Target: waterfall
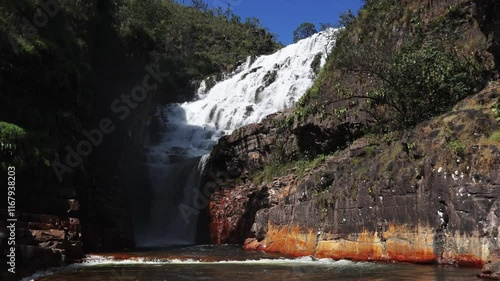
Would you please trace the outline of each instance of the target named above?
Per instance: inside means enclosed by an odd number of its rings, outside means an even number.
[[[321,54],[321,66],[325,63],[326,59],[325,51],[333,46],[332,41],[336,30],[331,29],[314,35],[282,49],[273,54],[259,57],[255,59],[249,57],[245,63],[239,67],[226,79],[218,83],[207,91],[206,83],[202,83],[197,95],[198,100],[180,105],[186,112],[189,124],[201,126],[206,126],[229,133],[235,129],[248,124],[258,122],[268,115],[293,106],[298,99],[312,86],[315,76],[311,65],[316,55]]]
[[[326,53],[330,51],[336,31],[332,29],[317,34],[281,49],[274,54],[257,57],[250,57],[233,72],[224,76],[222,80],[209,89],[207,81],[202,82],[197,92],[195,101],[178,104],[169,104],[159,108],[150,125],[150,135],[145,146],[147,158],[146,163],[149,173],[151,199],[149,203],[150,212],[149,225],[144,229],[136,230],[136,241],[139,246],[149,246],[195,244],[197,218],[185,220],[179,208],[182,204],[193,207],[193,198],[199,186],[200,176],[212,148],[219,138],[237,128],[248,124],[258,122],[268,115],[283,109],[290,108],[312,85],[316,76],[311,65],[314,60],[319,61],[322,67],[326,61]]]

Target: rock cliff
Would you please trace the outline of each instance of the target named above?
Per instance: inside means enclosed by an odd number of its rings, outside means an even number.
[[[301,108],[271,115],[262,122],[244,127],[221,139],[207,162],[203,183],[215,190],[200,221],[201,233],[209,233],[200,239],[215,243],[241,243],[247,249],[281,253],[297,256],[309,255],[320,258],[445,264],[480,267],[484,265],[482,277],[498,277],[498,256],[500,224],[500,127],[498,112],[500,101],[500,84],[492,81],[484,90],[461,101],[450,111],[408,129],[391,132],[369,133],[372,121],[361,108],[362,101],[340,104],[328,103],[329,95],[337,95],[338,89],[325,82],[318,84],[316,106],[308,107],[315,97],[303,98]],[[486,68],[492,64],[483,50],[491,52],[498,68],[498,42],[496,38],[498,10],[496,1],[477,1],[473,9],[479,28],[470,17],[471,1],[414,1],[401,2],[407,14],[415,16],[409,22],[410,30],[423,25],[422,32],[432,33],[446,27],[452,32],[467,32],[467,36],[458,37],[453,45],[464,47],[463,54],[477,54],[476,61]],[[363,83],[363,74],[349,81],[352,91],[370,91],[371,83]],[[372,10],[360,12],[361,23],[371,12],[385,19],[386,13],[375,5]],[[336,70],[326,69],[332,73],[324,81],[334,81]],[[381,33],[390,32],[379,26],[373,28]],[[481,32],[487,37],[487,43],[482,41]],[[433,23],[445,24],[436,29]],[[405,23],[408,17],[401,16],[401,21]]]
[[[491,251],[499,247],[500,185],[500,142],[498,138],[500,126],[491,108],[500,101],[500,85],[492,84],[483,91],[459,103],[452,111],[405,132],[386,135],[367,135],[350,143],[349,139],[356,135],[356,124],[339,124],[322,127],[309,121],[296,126],[284,133],[277,124],[290,113],[284,112],[269,117],[261,123],[244,127],[222,139],[212,153],[207,167],[205,181],[211,181],[219,187],[212,197],[207,213],[210,230],[210,241],[214,243],[244,243],[246,249],[264,250],[298,256],[308,255],[340,259],[394,261],[481,266],[488,261]],[[272,167],[277,155],[292,155],[300,153],[302,144],[307,141],[308,148],[321,147],[332,154],[315,165],[298,173],[299,167],[293,165],[262,184],[255,180],[261,172],[262,167]]]
[[[487,39],[487,48],[489,52],[493,54],[496,68],[498,70],[500,67],[500,5],[497,1],[491,0],[474,0],[474,5],[473,14],[479,25],[481,30]]]
[[[66,216],[62,218],[58,216],[26,213],[19,214],[14,225],[7,221],[7,210],[0,210],[3,216],[0,225],[3,229],[7,229],[7,233],[2,233],[1,239],[0,250],[7,256],[7,260],[2,262],[9,264],[9,268],[13,268],[14,272],[1,271],[2,280],[12,280],[19,279],[28,275],[32,274],[38,270],[43,269],[62,266],[80,260],[84,257],[84,251],[81,236],[81,227],[80,220],[74,217],[77,211],[78,202],[72,200],[68,203],[74,206],[72,211]],[[15,245],[16,250],[12,253],[9,241],[15,241]],[[15,228],[15,236],[10,235]],[[12,236],[14,240],[8,240]],[[8,225],[3,225],[5,221]]]

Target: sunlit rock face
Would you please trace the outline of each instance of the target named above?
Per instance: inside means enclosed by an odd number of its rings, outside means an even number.
[[[213,150],[205,172],[220,174],[229,166],[237,166],[242,173],[232,178],[215,180],[220,188],[212,197],[208,213],[210,229],[210,238],[213,243],[243,242],[245,248],[290,254],[294,256],[311,255],[320,258],[436,263],[479,267],[488,262],[492,252],[500,245],[500,143],[489,137],[500,128],[491,111],[492,106],[500,97],[500,87],[494,83],[481,92],[461,102],[450,112],[437,117],[399,135],[386,138],[367,136],[350,143],[345,141],[345,147],[329,156],[317,166],[298,173],[296,168],[292,167],[281,175],[260,183],[254,179],[277,151],[272,149],[273,144],[283,145],[287,151],[299,151],[300,137],[312,128],[306,121],[286,131],[273,130],[273,124],[286,117],[286,112],[273,115],[258,124],[246,126],[223,138]],[[314,132],[317,139],[328,138],[342,140],[339,136],[347,133],[332,123],[329,128]],[[495,268],[493,263],[487,268]]]

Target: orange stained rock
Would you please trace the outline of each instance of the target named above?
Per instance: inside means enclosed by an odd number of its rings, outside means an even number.
[[[476,255],[472,254],[461,254],[445,252],[443,256],[443,258],[441,262],[445,264],[453,264],[462,267],[480,267],[484,266],[485,262],[482,258]]]
[[[392,239],[387,241],[386,242],[386,249],[389,260],[402,262],[423,263],[435,263],[437,260],[437,258],[432,247],[422,246],[424,245],[413,244],[407,241],[403,240]]]
[[[446,253],[449,257],[441,260],[434,251],[434,231],[429,227],[420,226],[416,228],[412,228],[405,225],[391,225],[383,233],[381,238],[377,232],[364,231],[338,239],[317,241],[316,232],[312,230],[307,230],[294,226],[277,226],[269,224],[266,238],[260,242],[255,239],[247,239],[244,246],[245,250],[261,250],[269,252],[276,252],[293,256],[306,256],[311,255],[319,258],[346,259],[358,261],[390,261],[420,263],[426,264],[433,263],[455,264],[461,266],[481,267],[485,262],[475,254],[466,254]]]
[[[316,236],[314,232],[310,230],[301,230],[298,226],[287,227],[289,226],[279,227],[270,225],[268,231],[267,235],[262,248],[269,252],[277,252],[297,257],[302,256],[314,255],[316,243]]]
[[[361,261],[385,261],[387,258],[384,253],[382,243],[375,233],[365,232],[359,233],[357,238],[347,239],[340,239],[323,241],[319,241],[315,256],[319,258],[346,259]]]

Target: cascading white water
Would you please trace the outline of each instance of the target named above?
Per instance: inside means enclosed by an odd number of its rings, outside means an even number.
[[[327,54],[332,46],[336,31],[332,29],[314,35],[282,49],[273,54],[254,58],[249,57],[245,63],[237,68],[233,73],[226,75],[224,80],[215,84],[210,90],[203,81],[197,93],[197,100],[180,104],[170,104],[158,109],[156,120],[159,130],[157,138],[149,140],[147,147],[147,164],[150,174],[152,200],[150,206],[150,227],[136,232],[137,244],[141,246],[151,246],[181,244],[191,244],[195,243],[196,227],[196,219],[184,221],[178,205],[185,204],[192,206],[194,192],[199,186],[200,175],[207,159],[213,146],[221,136],[247,124],[258,122],[268,115],[292,106],[312,85],[316,76],[311,65],[315,58],[320,56],[320,67],[325,63]]]
[[[231,131],[244,125],[261,121],[265,117],[282,109],[289,108],[312,86],[315,76],[311,65],[316,55],[321,54],[321,66],[326,62],[326,52],[332,47],[335,30],[329,30],[314,35],[282,49],[273,54],[259,57],[254,60],[249,57],[246,62],[231,74],[229,78],[217,84],[207,92],[205,83],[200,87],[198,94],[199,100],[179,105],[185,110],[188,123],[196,125]]]

